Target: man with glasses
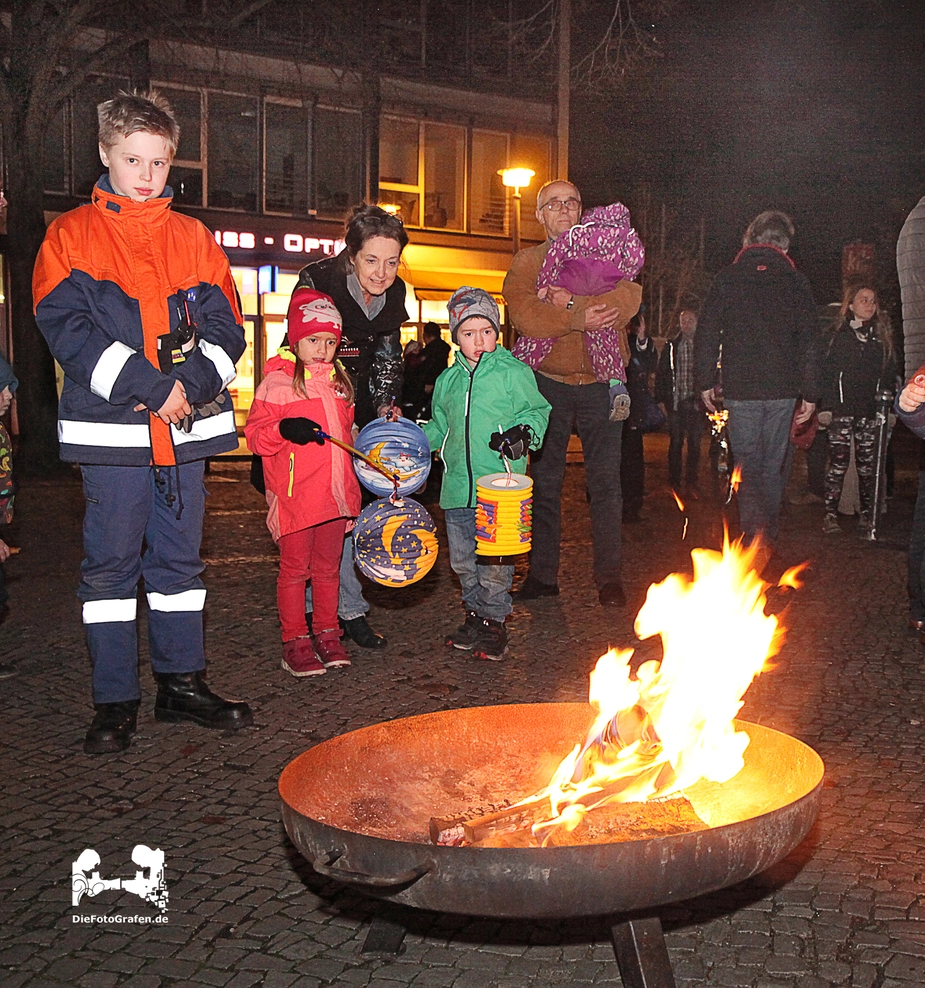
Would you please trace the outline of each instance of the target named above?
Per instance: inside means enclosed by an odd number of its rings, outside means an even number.
[[[520,601],[558,595],[562,491],[568,445],[574,425],[582,443],[592,526],[593,568],[600,604],[618,607],[626,603],[621,574],[622,494],[620,484],[622,421],[610,421],[609,381],[598,381],[589,356],[585,335],[610,327],[622,328],[637,311],[641,300],[641,286],[631,281],[620,281],[615,289],[598,296],[578,296],[557,285],[538,291],[536,282],[551,242],[580,222],[581,202],[579,190],[568,181],[555,180],[544,185],[538,193],[536,217],[547,235],[544,243],[522,250],[514,257],[502,289],[514,328],[522,335],[556,342],[535,369],[539,390],[552,407],[543,448],[531,457],[531,473],[534,481],[532,549],[529,574],[516,595]]]

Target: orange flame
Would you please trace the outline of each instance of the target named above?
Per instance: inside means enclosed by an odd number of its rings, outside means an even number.
[[[803,581],[799,580],[800,575],[807,566],[807,563],[803,563],[788,569],[783,573],[778,582],[777,586],[798,590],[803,586]]]
[[[676,573],[651,586],[634,626],[641,640],[660,634],[664,658],[643,663],[633,678],[630,668],[631,650],[611,650],[601,658],[591,676],[590,703],[597,713],[584,745],[577,746],[559,765],[548,786],[536,796],[549,799],[549,818],[534,825],[536,834],[560,826],[572,831],[589,810],[609,802],[630,802],[670,796],[701,779],[723,783],[742,770],[749,735],[733,725],[748,686],[778,651],[785,631],[775,616],[764,614],[767,587],[752,567],[759,548],[757,540],[746,550],[739,539],[730,544],[727,532],[721,552],[699,548],[692,551],[694,579]]]
[[[672,489],[671,493],[675,500],[679,509],[683,513],[685,510],[685,506],[683,502],[679,496],[677,492]]]
[[[736,465],[733,470],[730,480],[730,486],[733,491],[737,492],[738,488],[741,483],[742,477],[742,472],[740,466]]]

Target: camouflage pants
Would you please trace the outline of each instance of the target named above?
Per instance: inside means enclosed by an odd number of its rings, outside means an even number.
[[[825,481],[825,508],[827,514],[833,515],[837,513],[845,477],[849,465],[852,440],[854,444],[862,517],[870,519],[874,485],[874,471],[877,437],[876,422],[875,418],[849,417],[834,417],[828,428],[829,463]]]

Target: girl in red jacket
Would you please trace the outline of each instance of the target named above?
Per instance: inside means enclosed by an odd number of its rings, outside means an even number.
[[[324,674],[326,667],[351,665],[342,643],[337,614],[340,563],[345,533],[360,510],[360,491],[349,454],[318,436],[319,429],[342,442],[351,443],[354,414],[354,393],[349,377],[334,359],[342,334],[342,319],[331,298],[313,289],[300,287],[293,295],[288,310],[288,349],[284,348],[268,361],[244,429],[249,449],[263,458],[268,506],[267,524],[281,551],[277,595],[283,643],[282,667],[296,677]],[[309,636],[305,616],[305,586],[310,579],[313,589],[313,639]]]

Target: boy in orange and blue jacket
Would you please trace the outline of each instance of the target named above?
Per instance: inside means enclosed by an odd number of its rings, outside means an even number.
[[[205,458],[237,447],[234,413],[227,389],[245,347],[242,320],[228,262],[207,229],[197,221],[172,211],[167,175],[179,141],[179,129],[169,105],[156,94],[121,94],[99,106],[99,154],[108,171],[95,186],[91,203],[64,214],[51,224],[37,259],[33,281],[36,321],[66,376],[59,406],[58,431],[62,460],[80,463],[86,501],[83,562],[78,593],[92,661],[95,714],[83,747],[90,754],[121,751],[130,745],[140,700],[136,624],[138,579],[145,578],[151,660],[158,687],[154,715],[161,721],[191,721],[210,728],[239,728],[253,722],[249,707],[213,694],[205,683],[202,614],[205,599],[200,552],[205,495],[203,480]]]

